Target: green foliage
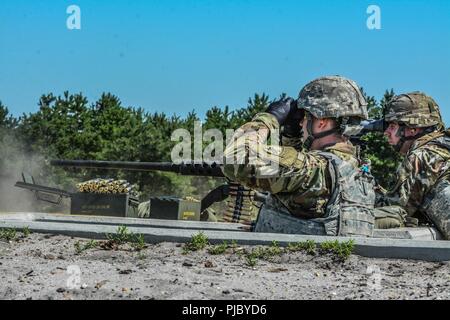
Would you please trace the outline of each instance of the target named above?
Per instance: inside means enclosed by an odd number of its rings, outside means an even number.
[[[291,252],[296,252],[301,251],[312,255],[316,255],[316,243],[310,239],[303,242],[293,243],[289,243],[286,248],[282,248],[274,241],[270,247],[257,247],[245,252],[244,254],[246,265],[253,267],[256,265],[258,260],[264,260],[271,261],[273,257],[282,255]],[[330,253],[343,262],[350,256],[354,249],[354,241],[350,240],[345,242],[340,242],[336,241],[327,241],[321,244],[320,247],[319,253]]]
[[[131,244],[133,248],[137,251],[140,251],[146,248],[145,240],[143,235],[141,234],[134,234],[134,235],[132,238],[132,242]]]
[[[272,246],[264,247],[257,247],[252,249],[248,252],[245,253],[246,264],[251,267],[255,266],[257,264],[257,260],[259,259],[271,261],[273,257],[282,255],[285,251],[284,249],[280,247],[276,241],[273,241],[271,245]]]
[[[96,248],[98,246],[98,242],[94,240],[91,240],[83,244],[81,241],[77,241],[74,243],[74,247],[76,251],[76,254],[80,254],[85,251],[88,250]]]
[[[335,254],[338,257],[343,260],[346,260],[351,254],[354,250],[354,241],[353,239],[348,241],[342,242],[337,241],[339,240],[331,241],[326,241],[322,243],[320,247],[323,251]]]
[[[101,246],[103,249],[112,250],[110,249],[119,250],[120,246],[126,244],[130,244],[132,248],[136,251],[140,251],[146,248],[146,245],[144,235],[140,234],[135,234],[129,230],[126,226],[118,226],[116,233],[112,234],[106,234],[107,241],[102,243]]]
[[[252,267],[256,266],[258,259],[258,257],[256,253],[253,252],[245,256],[246,264],[251,267]]]
[[[287,250],[293,252],[300,251],[304,251],[308,254],[315,254],[316,246],[315,242],[312,240],[307,240],[303,242],[293,243],[289,243],[287,247]]]
[[[5,229],[1,229],[0,232],[0,240],[9,241],[7,242],[15,240],[17,237],[17,233],[15,229],[12,229],[9,228]]]
[[[212,255],[219,255],[225,253],[229,246],[225,240],[222,244],[213,246],[209,248],[208,247],[208,252]]]
[[[119,226],[117,229],[116,233],[112,234],[107,234],[106,236],[109,241],[114,243],[118,245],[124,244],[128,242],[133,242],[134,235],[130,232],[126,226]]]
[[[31,233],[30,229],[28,228],[30,227],[24,227],[22,230],[23,237],[25,238],[29,237],[29,236]]]
[[[20,231],[21,235],[19,237],[17,230],[13,228],[0,229],[0,240],[9,241],[21,240],[22,239],[28,238],[31,233],[31,232],[28,227],[26,227],[21,230]]]
[[[204,249],[208,244],[208,239],[206,235],[202,232],[199,232],[199,233],[192,235],[191,240],[184,245],[183,250],[184,253],[188,253],[190,251],[196,251]]]

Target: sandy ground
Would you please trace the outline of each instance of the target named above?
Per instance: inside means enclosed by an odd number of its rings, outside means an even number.
[[[216,299],[450,299],[450,262],[435,263],[401,260],[373,259],[353,255],[344,262],[339,262],[330,255],[310,255],[300,252],[290,253],[275,257],[270,261],[259,261],[255,267],[248,266],[243,256],[230,252],[220,255],[211,255],[205,250],[183,254],[182,244],[164,243],[149,246],[140,252],[129,250],[113,250],[91,249],[77,254],[74,245],[77,240],[87,243],[85,239],[37,234],[31,234],[28,238],[10,243],[0,242],[0,299]]]

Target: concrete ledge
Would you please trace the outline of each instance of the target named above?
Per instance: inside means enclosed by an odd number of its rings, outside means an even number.
[[[80,224],[111,225],[123,225],[138,227],[154,227],[174,229],[216,230],[233,231],[246,231],[249,227],[244,225],[235,223],[207,222],[149,219],[127,218],[73,215],[24,212],[22,213],[0,213],[0,220],[54,222],[66,223],[70,222]],[[433,228],[426,227],[422,228],[413,228],[381,229],[375,229],[373,238],[409,239],[422,240],[441,240],[442,238],[439,232]]]
[[[375,229],[373,237],[377,238],[405,239],[424,240],[443,240],[442,236],[435,228],[429,227],[419,227],[415,228],[407,228],[385,229]]]
[[[173,229],[190,229],[239,231],[244,231],[248,229],[248,226],[242,224],[218,222],[207,222],[170,220],[152,219],[130,218],[109,217],[93,216],[72,215],[62,214],[32,213],[23,212],[18,213],[0,213],[0,221],[25,221],[48,222],[85,224],[102,225],[124,225],[138,227],[157,227]]]
[[[350,239],[345,237],[335,237],[277,234],[265,233],[258,233],[224,230],[210,230],[190,228],[164,228],[153,225],[151,220],[148,225],[143,224],[137,225],[127,223],[128,219],[119,219],[121,223],[116,225],[112,224],[85,223],[76,221],[62,221],[66,218],[53,216],[54,222],[44,219],[50,217],[30,214],[16,215],[15,216],[0,214],[0,228],[11,228],[20,229],[27,227],[33,232],[49,234],[58,234],[83,238],[100,239],[105,239],[107,233],[115,233],[118,225],[126,225],[131,232],[143,234],[145,241],[149,243],[168,242],[184,242],[189,241],[192,235],[198,232],[203,231],[212,243],[219,243],[234,240],[241,245],[270,245],[274,240],[283,246],[300,241],[313,240],[318,244],[332,240],[346,241]],[[355,238],[355,254],[368,257],[408,259],[431,261],[450,261],[450,241],[435,241],[365,238]]]

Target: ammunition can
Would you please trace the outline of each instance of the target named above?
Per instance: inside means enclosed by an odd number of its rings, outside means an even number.
[[[122,217],[127,217],[129,212],[129,198],[128,194],[110,194],[88,193],[76,193],[72,195],[71,204],[71,215],[107,216]]]
[[[173,197],[153,197],[150,199],[150,203],[149,210],[150,210],[149,217],[155,219],[180,220],[199,221],[200,217],[201,203],[197,201],[186,200]]]

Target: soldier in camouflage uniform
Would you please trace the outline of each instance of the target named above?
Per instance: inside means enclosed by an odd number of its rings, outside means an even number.
[[[446,239],[450,239],[450,185],[449,181],[450,151],[450,131],[445,131],[438,104],[431,97],[419,92],[406,93],[395,97],[388,103],[385,113],[385,120],[388,126],[385,133],[390,144],[405,157],[397,172],[398,179],[393,189],[378,198],[378,203],[386,205],[399,205],[406,213],[406,225],[411,226],[417,225],[420,220],[425,220],[437,227]],[[389,211],[386,206],[384,210]]]
[[[271,104],[266,112],[257,114],[252,121],[242,126],[225,149],[225,162],[222,170],[225,176],[250,188],[261,191],[268,191],[271,195],[260,212],[255,231],[323,235],[346,235],[371,236],[374,222],[372,210],[375,200],[372,177],[367,173],[359,169],[360,165],[355,153],[355,147],[348,141],[347,136],[362,120],[367,118],[367,104],[358,86],[354,81],[341,77],[334,76],[319,78],[309,83],[301,90],[297,102],[290,98],[285,98]],[[282,127],[293,136],[300,135],[303,141],[303,149],[286,146],[270,146],[266,144],[271,134]],[[274,171],[269,162],[276,163],[278,169]],[[250,156],[257,154],[255,161],[249,162]],[[234,159],[235,163],[230,163],[230,159]],[[262,148],[264,152],[258,153]]]

